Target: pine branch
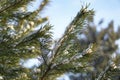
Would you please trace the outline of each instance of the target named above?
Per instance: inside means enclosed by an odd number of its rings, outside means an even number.
[[[31,18],[35,18],[35,16],[39,14],[49,2],[49,0],[43,0],[40,5],[38,9],[30,13],[23,17],[23,19],[33,17]]]
[[[69,59],[66,59],[62,61],[62,62],[52,66],[52,69],[54,69],[60,66],[61,65],[62,65],[72,62],[70,61],[74,61],[81,58],[85,58],[83,57],[90,54],[93,54],[91,53],[95,50],[93,50],[94,45],[92,44],[90,44],[87,49],[85,49],[82,53],[78,53],[74,55]]]
[[[11,4],[4,8],[5,7],[4,6],[3,7],[2,5],[3,9],[0,10],[0,14],[1,13],[17,5],[21,3],[22,1],[23,0],[19,0],[13,4]],[[5,5],[5,6],[7,5],[3,4]]]
[[[43,74],[41,78],[39,79],[41,80],[45,80],[46,75],[51,71],[51,68],[52,64],[49,64],[46,70]]]
[[[42,45],[40,45],[41,55],[43,59],[43,63],[46,64],[44,65],[48,67],[47,58],[46,60],[47,56],[45,53],[43,53],[44,46]]]
[[[80,11],[79,13],[78,11],[78,13],[74,19],[69,25],[66,29],[65,33],[64,34],[59,40],[54,47],[53,52],[53,56],[51,62],[54,61],[55,58],[58,54],[62,45],[63,45],[65,41],[69,36],[70,32],[71,34],[72,32],[75,28],[75,26],[76,28],[78,24],[81,24],[83,27],[82,23],[83,24],[87,16],[93,14],[92,10],[88,10],[87,12],[87,7],[89,6],[84,7],[86,8],[83,7]]]
[[[51,57],[50,63],[47,69],[46,70],[46,71],[41,78],[41,80],[44,80],[45,77],[51,69],[51,68],[53,64],[54,63],[52,63],[59,52],[60,49],[64,42],[68,37],[68,34],[71,33],[71,32],[74,28],[75,26],[73,24],[75,19],[75,21],[80,21],[78,20],[82,17],[76,17],[71,23],[66,30],[64,34],[55,45],[52,52],[53,52],[52,55],[53,53],[52,59]],[[77,16],[82,15],[84,15],[82,13],[78,13]],[[76,18],[77,18],[77,19],[76,20]]]
[[[34,31],[33,33],[28,35],[24,37],[19,41],[18,40],[17,44],[14,45],[15,47],[23,43],[28,42],[34,39],[35,39],[35,38],[42,28],[38,29],[35,33]]]
[[[53,54],[49,62],[50,62],[48,68],[47,68],[45,73],[43,75],[41,79],[42,80],[44,80],[45,76],[49,73],[49,71],[53,69],[54,62],[53,64],[53,62],[56,58],[56,57],[59,53],[61,48],[65,41],[66,40],[67,40],[72,32],[73,30],[74,32],[74,29],[78,26],[76,25],[81,24],[83,27],[82,23],[83,24],[85,20],[88,15],[91,15],[92,10],[87,10],[88,5],[87,7],[86,5],[86,7],[81,9],[79,13],[78,11],[78,13],[74,19],[69,25],[66,29],[66,31],[65,31],[63,36],[58,40],[54,47],[52,51],[52,55]]]
[[[105,70],[100,73],[97,79],[94,80],[103,80],[103,76],[110,70],[111,66],[109,63],[108,66],[106,66]]]

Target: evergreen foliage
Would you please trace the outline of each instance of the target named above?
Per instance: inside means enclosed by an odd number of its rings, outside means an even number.
[[[37,56],[42,54],[41,46],[45,48],[44,49],[49,51],[49,45],[52,39],[51,31],[49,30],[53,27],[49,24],[47,24],[44,26],[38,27],[39,25],[47,20],[47,17],[43,18],[40,15],[40,13],[48,3],[48,0],[43,0],[37,9],[31,12],[32,11],[29,11],[27,6],[33,3],[30,3],[35,0],[1,0],[0,3],[0,76],[1,76],[6,80],[24,80],[22,79],[29,80],[30,78],[30,74],[29,69],[27,69],[21,66],[20,64],[20,60],[24,59],[28,59],[33,57],[37,57]],[[43,39],[46,44],[43,44],[43,42],[39,40]],[[38,28],[37,30],[33,30],[36,28]],[[29,76],[27,75],[28,73],[29,75]]]
[[[119,33],[120,33],[120,29],[118,29],[115,33],[112,20],[109,24],[108,27],[100,31],[97,31],[97,27],[94,23],[93,15],[94,17],[94,11],[92,10],[88,10],[88,6],[82,7],[80,11],[78,12],[76,16],[67,27],[63,36],[58,40],[54,41],[52,38],[52,31],[51,33],[52,26],[48,23],[43,26],[41,25],[42,23],[47,21],[47,17],[43,18],[40,15],[40,13],[48,3],[50,1],[46,0],[43,0],[37,9],[33,11],[29,11],[27,6],[33,3],[30,3],[36,0],[1,0],[0,3],[0,78],[3,80],[57,80],[55,79],[66,72],[79,73],[79,77],[71,76],[70,75],[71,80],[119,80],[120,78],[120,53],[118,52],[117,51],[118,47],[115,43],[116,40],[120,38]],[[40,66],[35,66],[29,69],[30,68],[25,68],[23,65],[24,62],[21,62],[21,60],[27,60],[32,58],[36,58],[42,63],[38,65]],[[113,58],[112,54],[116,54],[117,56]],[[99,26],[101,23],[100,21]]]

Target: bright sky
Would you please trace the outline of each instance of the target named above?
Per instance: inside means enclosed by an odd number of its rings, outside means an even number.
[[[69,24],[80,9],[81,5],[85,5],[85,3],[90,3],[90,9],[94,9],[95,11],[95,21],[96,25],[99,21],[99,20],[104,19],[104,26],[106,27],[108,22],[111,22],[109,21],[114,20],[115,22],[115,26],[119,26],[117,25],[120,24],[120,0],[51,0],[50,4],[49,4],[43,12],[42,14],[45,16],[49,16],[50,23],[55,26],[53,28],[54,34],[54,38],[58,38],[62,35],[64,31],[66,26]]]

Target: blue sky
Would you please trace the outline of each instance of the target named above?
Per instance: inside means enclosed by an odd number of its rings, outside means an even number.
[[[88,8],[96,10],[95,11],[95,21],[96,25],[99,21],[99,19],[100,21],[103,17],[104,21],[103,27],[106,27],[108,23],[112,20],[116,21],[115,22],[115,26],[119,26],[117,25],[120,24],[120,0],[51,0],[51,2],[50,3],[42,13],[43,16],[49,16],[49,20],[52,25],[54,26],[53,28],[54,34],[54,38],[58,38],[62,35],[64,31],[66,26],[69,24],[80,9],[81,7],[81,5],[85,5],[86,3],[90,3],[90,7]]]

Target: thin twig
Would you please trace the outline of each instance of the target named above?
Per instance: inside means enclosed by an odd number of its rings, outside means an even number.
[[[110,67],[110,63],[108,66],[106,66],[105,70],[102,72],[100,74],[97,79],[94,80],[102,80],[103,76],[109,71],[111,66]]]
[[[53,69],[59,66],[59,65],[63,65],[71,62],[71,61],[75,61],[76,60],[84,57],[85,55],[90,54],[94,51],[92,51],[93,44],[91,44],[93,43],[89,44],[88,48],[83,51],[84,52],[78,53],[73,56],[68,60],[68,59],[62,61],[62,62],[52,66],[52,70]],[[89,50],[90,50],[90,51],[89,52]]]

